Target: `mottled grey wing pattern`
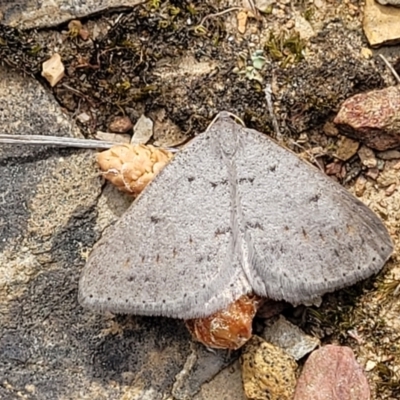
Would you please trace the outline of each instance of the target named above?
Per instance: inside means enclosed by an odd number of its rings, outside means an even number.
[[[258,132],[243,128],[224,116],[210,130],[198,136],[164,168],[121,218],[98,243],[91,254],[81,276],[79,294],[80,304],[97,310],[146,315],[161,315],[187,319],[209,315],[246,293],[253,290],[258,294],[275,299],[283,299],[294,304],[310,302],[325,293],[350,285],[379,271],[394,249],[383,224],[373,212],[330,178]]]
[[[236,155],[238,196],[241,207],[240,217],[241,233],[245,258],[243,265],[253,288],[257,294],[276,299],[283,299],[293,304],[306,303],[326,293],[350,285],[379,271],[392,253],[393,247],[389,234],[380,219],[365,205],[340,185],[312,166],[302,161],[294,154],[286,150],[256,131],[239,127],[232,124],[232,129],[239,129],[243,138],[242,142],[243,146]]]
[[[145,315],[161,315],[180,318],[191,318],[207,315],[228,304],[252,289],[245,278],[235,248],[235,240],[232,229],[232,189],[235,185],[230,182],[227,167],[222,161],[218,143],[213,137],[219,135],[214,129],[197,137],[184,149],[157,175],[155,179],[135,201],[122,217],[95,246],[82,273],[79,286],[79,301],[83,305],[96,310]]]

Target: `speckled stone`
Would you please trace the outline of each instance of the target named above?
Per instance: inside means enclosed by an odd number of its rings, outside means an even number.
[[[400,86],[393,86],[380,90],[376,90],[358,94],[351,97],[344,101],[337,115],[333,122],[339,127],[340,131],[362,142],[372,148],[382,151],[399,146],[400,144],[400,118],[398,112],[400,105]]]
[[[209,381],[239,355],[225,351],[209,352],[200,346],[191,347],[191,340],[183,321],[159,318],[141,318],[94,314],[81,308],[77,301],[78,279],[89,252],[105,228],[117,220],[130,204],[127,198],[115,189],[101,190],[102,184],[95,162],[94,151],[39,146],[35,147],[0,145],[0,356],[0,399],[14,399],[17,392],[19,397],[45,400],[64,399],[146,399],[157,400],[169,397],[176,382],[177,399],[192,398],[204,382]],[[34,134],[81,137],[80,132],[62,111],[52,96],[36,81],[5,69],[0,69],[0,131],[9,134]]]
[[[282,349],[296,360],[303,358],[307,354],[314,350],[320,343],[319,339],[306,334],[298,327],[287,320],[281,315],[276,321],[266,326],[261,336],[267,341],[277,346]]]
[[[371,395],[368,382],[361,367],[356,360],[353,351],[348,347],[332,345],[327,345],[313,352],[305,363],[300,377],[298,381],[295,393],[294,400],[370,400]]]
[[[376,0],[366,0],[365,2],[363,24],[363,29],[368,41],[371,46],[379,46],[387,44],[394,44],[400,42],[400,26],[399,22],[400,14],[400,9],[397,7],[388,6],[379,4]],[[399,4],[398,0],[394,0]],[[395,1],[391,0],[389,1],[393,2]]]
[[[37,28],[57,25],[75,18],[79,18],[108,9],[126,7],[132,7],[145,2],[142,0],[76,0],[72,1],[58,0],[46,0],[39,2],[35,0],[13,0],[9,1],[0,1],[0,23],[6,25],[23,29]]]
[[[296,374],[297,365],[293,358],[279,348],[254,335],[245,346],[241,357],[242,371],[242,376],[245,394],[249,400],[291,400],[293,395],[296,382]]]

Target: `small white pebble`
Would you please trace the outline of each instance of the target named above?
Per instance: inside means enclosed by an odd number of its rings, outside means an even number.
[[[90,117],[87,113],[82,113],[78,115],[77,118],[81,123],[85,123],[89,122],[91,118]]]

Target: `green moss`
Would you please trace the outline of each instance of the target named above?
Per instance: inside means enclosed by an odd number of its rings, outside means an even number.
[[[305,49],[305,41],[301,39],[299,34],[297,32],[293,33],[281,32],[277,34],[271,31],[269,37],[264,46],[265,51],[270,57],[274,61],[280,61],[282,69],[288,65],[296,63],[300,61],[304,58],[303,52]]]

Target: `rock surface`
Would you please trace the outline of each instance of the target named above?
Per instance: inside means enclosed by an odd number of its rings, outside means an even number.
[[[400,26],[399,22],[400,14],[400,9],[395,7],[389,7],[379,4],[374,0],[366,0],[364,11],[363,28],[366,36],[371,46],[380,46],[386,44],[392,44],[400,42]]]
[[[243,385],[245,393],[248,399],[255,400],[291,400],[296,383],[296,378],[295,373],[297,365],[293,358],[281,349],[267,342],[255,334],[245,346],[241,357]]]
[[[297,384],[295,393],[294,400],[370,400],[370,391],[368,382],[364,374],[362,369],[356,360],[354,354],[350,348],[332,345],[327,345],[312,353],[304,365],[302,372]]]
[[[387,5],[400,6],[400,0],[377,0],[380,4],[385,5]]]
[[[87,15],[114,8],[129,7],[133,7],[144,2],[141,0],[76,0],[67,2],[63,0],[46,0],[39,2],[32,0],[14,0],[10,1],[0,1],[0,23],[6,25],[24,29],[54,26],[75,18],[80,18]]]
[[[0,382],[0,398],[11,399],[22,396],[44,400],[50,399],[135,398],[158,400],[170,395],[175,381],[179,380],[178,399],[191,398],[204,382],[209,380],[236,358],[238,354],[221,351],[210,353],[199,346],[191,348],[190,336],[182,321],[158,318],[119,317],[96,315],[81,308],[77,301],[78,279],[88,253],[104,229],[118,218],[130,203],[114,190],[101,191],[101,182],[95,162],[95,152],[72,149],[0,145],[0,181],[1,185],[0,214]],[[35,81],[1,68],[0,93],[0,125],[3,132],[10,134],[36,134],[66,136],[80,136],[80,132],[62,112],[53,98]],[[187,368],[188,358],[192,368]]]
[[[342,105],[334,121],[343,132],[359,140],[368,146],[381,151],[396,147],[400,145],[400,119],[398,111],[400,107],[400,86],[393,86],[385,89],[372,91],[356,95],[346,100]]]
[[[359,142],[345,136],[342,136],[338,142],[336,152],[335,150],[335,155],[339,160],[346,161],[348,160],[356,154],[358,150],[359,146]]]
[[[296,360],[300,359],[315,349],[320,343],[319,339],[313,337],[305,334],[302,330],[288,321],[281,315],[275,322],[265,328],[261,336],[268,342],[282,349]]]

